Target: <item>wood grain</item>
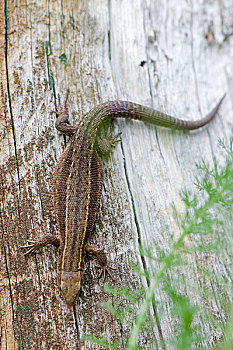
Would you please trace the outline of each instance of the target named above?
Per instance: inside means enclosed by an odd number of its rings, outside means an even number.
[[[106,301],[109,297],[100,287],[95,263],[88,260],[83,289],[75,314],[70,311],[62,299],[57,284],[55,248],[47,248],[41,253],[26,259],[18,247],[30,239],[35,239],[44,234],[57,232],[52,197],[52,178],[55,165],[67,142],[55,129],[55,118],[49,114],[55,108],[54,99],[59,92],[64,98],[69,87],[70,122],[76,122],[95,105],[103,101],[116,99],[131,100],[188,120],[196,120],[205,115],[224,93],[228,94],[220,113],[210,127],[191,135],[159,129],[139,122],[117,121],[112,126],[113,133],[122,132],[121,141],[110,158],[104,177],[104,189],[100,205],[100,212],[91,243],[104,246],[112,263],[117,267],[115,284],[130,286],[133,290],[139,280],[130,273],[129,261],[145,264],[150,269],[156,268],[137,254],[139,242],[149,246],[155,240],[155,246],[168,250],[171,234],[178,238],[181,231],[173,216],[173,205],[178,213],[182,213],[183,206],[178,193],[184,188],[192,188],[195,171],[195,162],[203,157],[211,162],[214,156],[221,156],[217,140],[221,137],[227,139],[232,135],[232,125],[231,104],[233,87],[231,1],[217,2],[196,2],[189,6],[185,0],[177,4],[160,1],[85,1],[39,1],[31,3],[0,2],[0,89],[1,93],[0,144],[1,167],[0,172],[1,213],[0,302],[1,349],[77,349],[101,349],[96,345],[80,341],[83,332],[106,336],[110,341],[127,333],[127,324],[123,329],[113,317],[99,306],[100,301]],[[156,299],[165,301],[164,313],[159,314],[154,328],[140,340],[145,347],[154,336],[161,350],[163,340],[173,335],[174,327],[169,311],[171,307],[162,290],[157,290]],[[216,299],[207,307],[218,310],[220,326],[224,315],[220,290],[216,287]],[[205,286],[195,270],[195,259],[194,268],[183,281],[183,290],[188,291],[190,281],[195,277],[202,291]],[[215,330],[199,320],[209,342],[214,339]],[[223,264],[216,262],[216,275],[223,270]]]

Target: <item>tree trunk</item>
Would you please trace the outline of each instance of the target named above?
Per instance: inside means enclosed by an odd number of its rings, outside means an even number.
[[[179,193],[184,188],[192,188],[195,174],[195,163],[203,158],[210,162],[219,154],[218,139],[223,137],[227,140],[232,133],[232,117],[229,113],[233,82],[232,31],[231,1],[210,2],[200,1],[181,1],[176,5],[162,1],[144,0],[107,1],[91,0],[38,1],[26,3],[2,0],[0,4],[1,121],[0,125],[1,149],[0,187],[1,199],[1,227],[0,302],[1,350],[10,349],[100,349],[101,347],[81,340],[83,333],[105,336],[111,342],[126,335],[130,325],[123,327],[99,304],[111,298],[98,283],[98,266],[94,260],[87,260],[84,285],[74,309],[69,309],[62,297],[56,278],[57,249],[50,246],[26,259],[20,246],[25,245],[28,239],[36,239],[45,234],[57,232],[52,197],[52,179],[55,165],[65,147],[67,140],[55,130],[55,115],[49,114],[55,107],[59,94],[64,102],[69,89],[68,102],[71,123],[77,123],[93,106],[108,100],[123,99],[149,106],[187,120],[197,120],[211,110],[226,91],[228,95],[212,123],[196,132],[189,133],[177,132],[133,121],[119,120],[112,125],[112,133],[122,132],[121,138],[105,167],[105,179],[98,218],[91,242],[100,246],[107,252],[110,265],[116,267],[114,282],[107,277],[107,282],[135,289],[139,280],[131,273],[130,260],[149,269],[154,267],[138,253],[138,244],[152,246],[156,255],[156,246],[168,251],[171,234],[178,238],[181,230],[174,218],[174,206],[177,214],[182,214],[183,206]],[[174,331],[168,307],[162,315],[155,307],[151,311],[155,319],[155,326],[140,339],[145,349],[154,337],[157,349],[172,348],[169,344],[165,346],[163,341],[171,336]],[[199,322],[210,346],[211,340],[216,335],[200,318]],[[220,296],[217,289],[214,307],[220,304]],[[193,277],[187,276],[183,288],[189,290],[189,279]],[[163,292],[157,291],[156,300],[163,298]],[[112,298],[113,303],[118,299]]]

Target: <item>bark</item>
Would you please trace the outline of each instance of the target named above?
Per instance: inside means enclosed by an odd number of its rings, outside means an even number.
[[[230,0],[214,2],[198,1],[180,1],[176,5],[170,2],[147,0],[108,1],[86,0],[43,1],[29,2],[0,0],[0,87],[1,91],[0,152],[1,163],[0,174],[1,212],[0,305],[1,349],[101,349],[96,345],[81,340],[82,333],[93,333],[97,336],[105,336],[111,342],[126,335],[130,325],[121,326],[99,303],[111,298],[98,283],[98,269],[94,260],[87,260],[84,286],[74,309],[69,309],[62,298],[56,279],[57,248],[47,246],[41,253],[25,258],[20,246],[25,245],[28,239],[35,239],[46,233],[57,233],[52,197],[52,180],[55,164],[68,141],[55,130],[55,116],[49,113],[55,108],[59,93],[63,102],[69,89],[68,105],[70,110],[70,122],[75,123],[96,104],[113,99],[124,99],[150,106],[186,120],[200,119],[214,106],[224,93],[228,94],[217,116],[211,124],[196,132],[190,133],[174,132],[138,122],[118,121],[112,125],[112,133],[122,132],[121,139],[105,167],[105,180],[99,215],[91,243],[104,247],[111,265],[116,267],[114,284],[135,289],[139,279],[132,274],[129,262],[132,261],[150,269],[157,268],[138,253],[138,244],[153,245],[154,254],[159,253],[155,247],[169,250],[170,236],[179,237],[181,230],[174,218],[174,206],[177,214],[182,214],[183,206],[179,193],[183,188],[191,188],[194,181],[195,163],[203,157],[210,162],[219,154],[218,138],[228,139],[232,133],[232,116],[229,109],[233,83],[232,8]],[[154,337],[154,348],[164,349],[164,340],[172,336],[174,328],[168,299],[163,314],[155,307],[150,310],[156,322],[153,328],[140,338],[145,349]],[[220,289],[216,286],[216,299],[210,307],[219,309],[220,329],[224,318]],[[200,318],[199,322],[210,346],[218,335]],[[188,291],[191,275],[187,275],[182,290]],[[166,298],[161,290],[156,293],[156,301]],[[203,285],[197,272],[195,277],[201,290]],[[217,262],[216,271],[222,271],[222,264]],[[227,299],[232,297],[230,289]],[[118,299],[111,297],[113,303]]]

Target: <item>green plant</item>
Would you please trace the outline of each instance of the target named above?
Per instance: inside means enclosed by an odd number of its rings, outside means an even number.
[[[113,306],[110,301],[103,306],[122,324],[127,320],[131,319],[131,323],[129,335],[124,341],[124,348],[128,350],[136,350],[141,348],[138,341],[141,333],[146,326],[153,324],[154,320],[149,317],[149,309],[151,305],[158,307],[154,300],[155,293],[158,288],[162,289],[170,301],[171,316],[174,320],[176,332],[168,341],[175,349],[190,350],[194,345],[206,349],[210,346],[220,350],[229,350],[233,348],[232,344],[233,306],[229,308],[228,289],[232,288],[226,277],[217,275],[212,262],[208,264],[208,260],[217,259],[224,263],[226,249],[228,252],[227,257],[233,255],[233,249],[230,240],[231,240],[233,212],[233,140],[231,139],[228,147],[223,141],[219,141],[220,146],[224,149],[226,157],[225,162],[221,167],[215,159],[212,168],[204,161],[196,167],[202,175],[196,178],[196,193],[183,192],[182,199],[185,205],[185,212],[182,219],[178,218],[178,224],[183,229],[179,239],[171,243],[171,247],[168,253],[160,251],[159,258],[154,257],[150,249],[141,248],[140,253],[156,263],[156,272],[142,271],[136,268],[134,270],[137,274],[146,278],[148,282],[148,290],[138,289],[134,292],[126,288],[118,288],[106,287],[107,291],[121,300],[125,299],[128,303],[127,308],[121,308],[120,300]],[[195,256],[196,272],[204,279],[202,295],[193,302],[192,293],[196,295],[195,284],[190,282],[190,290],[181,293],[182,280],[188,269],[192,268],[192,260]],[[219,307],[224,314],[226,320],[219,320],[214,313],[206,312],[204,303],[217,303],[217,295],[219,291],[223,297]],[[211,342],[202,333],[196,319],[198,315],[210,325],[214,333],[217,329],[218,337]],[[121,349],[122,339],[110,344],[105,338],[99,339],[93,336],[85,336],[85,338],[110,349]],[[190,237],[192,244],[186,245],[186,237]],[[206,265],[202,263],[203,257],[208,257]],[[226,266],[232,267],[226,260]],[[173,279],[173,275],[180,276]],[[136,315],[134,309],[138,310]]]

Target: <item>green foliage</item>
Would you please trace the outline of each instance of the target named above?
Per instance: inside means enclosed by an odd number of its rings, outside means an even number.
[[[191,349],[192,344],[200,340],[195,334],[197,327],[192,325],[194,316],[197,309],[198,308],[191,304],[188,298],[180,294],[177,294],[175,290],[170,285],[166,285],[164,289],[173,301],[173,306],[171,310],[171,315],[178,318],[180,322],[179,327],[177,331],[177,335],[170,341],[175,347],[176,349],[183,350]]]
[[[157,251],[155,256],[152,248],[140,247],[140,254],[157,268],[152,271],[144,271],[134,266],[133,271],[139,276],[145,278],[149,283],[148,289],[137,288],[135,292],[125,287],[115,288],[105,285],[105,290],[117,298],[117,302],[109,301],[103,305],[123,326],[126,322],[130,331],[127,338],[118,340],[111,345],[106,339],[98,339],[92,335],[84,338],[110,349],[118,349],[135,350],[140,349],[139,340],[141,334],[156,322],[149,312],[151,305],[159,314],[161,318],[163,314],[163,303],[155,302],[155,297],[158,290],[163,291],[166,301],[169,305],[173,334],[166,342],[178,350],[187,350],[195,347],[206,349],[213,348],[217,350],[229,350],[233,348],[232,330],[233,326],[233,307],[228,295],[228,288],[232,288],[231,281],[232,264],[229,264],[229,256],[233,256],[233,244],[230,240],[232,235],[233,203],[233,140],[231,139],[228,147],[221,139],[219,143],[226,155],[225,164],[220,167],[216,159],[212,167],[204,161],[196,167],[202,175],[196,178],[196,193],[182,192],[182,199],[185,206],[184,218],[178,218],[178,223],[182,230],[180,237],[175,241],[171,238],[171,247],[169,252]],[[214,340],[211,344],[209,339],[205,338],[197,321],[201,318],[212,330]],[[219,259],[224,266],[229,269],[228,275],[217,276],[211,259],[215,260]],[[217,304],[217,293],[221,294],[221,303],[218,307],[225,316],[225,322],[205,305]],[[188,283],[181,282],[194,272],[195,264],[195,272],[203,282],[201,290],[191,278],[188,290],[183,290]],[[159,348],[155,341],[149,348]],[[187,244],[188,237],[193,244]],[[166,344],[161,344],[160,348],[164,348]],[[224,252],[228,251],[227,258]],[[201,262],[206,258],[206,263]]]

